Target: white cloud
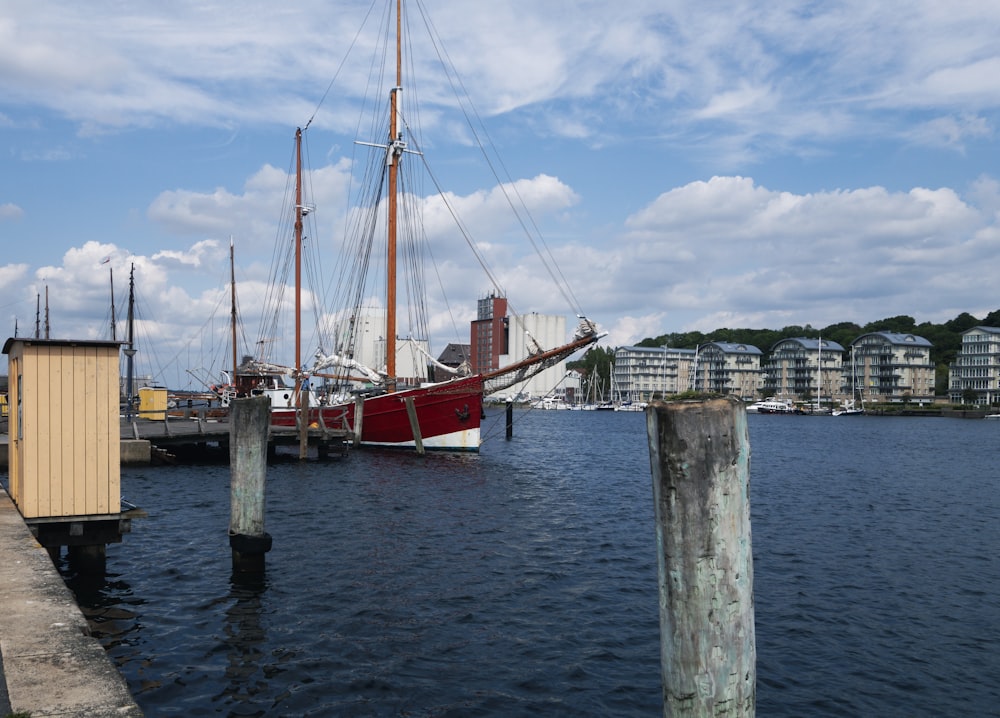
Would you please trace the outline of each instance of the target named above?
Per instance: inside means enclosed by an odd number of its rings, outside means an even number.
[[[966,114],[935,118],[925,123],[915,126],[910,132],[906,133],[914,142],[931,147],[937,146],[951,148],[964,152],[967,142],[992,137],[993,129],[988,119],[981,116]]]
[[[952,318],[946,312],[962,303],[957,297],[968,292],[966,279],[972,267],[1000,263],[1000,244],[993,207],[986,212],[962,199],[952,190],[915,188],[908,192],[889,192],[880,187],[800,195],[770,190],[742,177],[717,177],[707,182],[697,182],[669,191],[629,218],[620,243],[600,265],[611,273],[590,300],[622,310],[659,312],[687,327],[714,328],[736,322],[778,328],[794,317],[817,326],[843,320],[869,321],[896,313],[918,314],[937,320]]]
[[[24,214],[23,209],[14,203],[5,203],[0,205],[0,221],[7,221],[21,219]]]
[[[518,160],[516,185],[584,308],[622,343],[681,328],[860,320],[901,312],[935,320],[982,308],[998,259],[1000,189],[990,175],[1000,95],[990,80],[998,66],[1000,6],[988,3],[796,2],[664,3],[660,0],[476,3],[440,0],[432,19],[494,137],[508,147],[529,147]],[[98,333],[108,300],[103,256],[123,282],[133,262],[151,308],[147,328],[166,341],[165,356],[224,300],[226,239],[233,236],[249,315],[260,302],[289,176],[263,145],[273,128],[310,117],[369,4],[358,0],[285,4],[253,0],[239,6],[211,1],[165,5],[97,0],[82,6],[41,0],[11,5],[0,23],[0,124],[9,135],[0,230],[25,216],[32,240],[14,246],[0,305],[33,317],[35,294],[47,284],[62,321]],[[526,311],[564,312],[566,303],[542,265],[531,260],[493,180],[471,179],[451,149],[473,143],[452,100],[429,89],[437,78],[421,78],[423,120],[444,133],[426,141],[429,155],[444,155],[458,181],[450,198],[513,304]],[[354,116],[365,78],[346,66],[313,126],[323,132],[325,166],[307,175],[317,209],[309,237],[331,262],[348,202],[350,140]],[[478,296],[488,289],[439,200],[425,200],[425,222],[445,284],[460,289],[450,309],[465,322]],[[357,37],[358,62],[373,50],[373,26]],[[226,151],[209,158],[201,150],[221,135]],[[135,159],[155,144],[160,162]],[[431,325],[451,326],[442,304]],[[425,52],[416,65],[436,72]]]
[[[652,129],[669,116],[673,135],[699,138],[701,122],[738,122],[747,144],[771,135],[802,142],[824,133],[878,128],[864,117],[887,107],[953,106],[958,102],[996,109],[1000,96],[993,81],[1000,59],[992,31],[1000,20],[998,9],[981,3],[950,4],[946,12],[932,3],[843,3],[809,7],[794,2],[761,3],[739,0],[725,7],[684,2],[666,6],[649,0],[618,5],[597,2],[541,4],[522,1],[480,6],[445,1],[432,19],[477,106],[490,115],[532,108],[547,130],[568,137],[615,135],[615,117]],[[226,3],[169,6],[137,2],[124,11],[113,3],[47,6],[45,0],[16,8],[0,24],[0,89],[11,101],[38,103],[76,120],[89,132],[108,127],[149,126],[157,121],[228,126],[235,122],[279,121],[310,116],[318,92],[333,76],[341,57],[329,42],[331,37],[354,38],[367,3],[306,3],[286,8],[263,2],[245,3],[236,15]],[[357,37],[358,59],[338,75],[337,101],[318,122],[344,124],[344,110],[364,89],[355,72],[370,51],[374,26]],[[429,106],[451,100],[428,93]],[[415,39],[424,19],[412,17]],[[441,72],[423,59],[420,70]],[[436,51],[423,42],[424,59]],[[309,31],[303,33],[302,18],[309,18]]]

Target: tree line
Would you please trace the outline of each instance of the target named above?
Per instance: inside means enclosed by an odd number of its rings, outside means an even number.
[[[817,329],[808,324],[804,326],[792,325],[779,329],[721,328],[707,333],[697,332],[673,332],[643,339],[635,346],[694,349],[703,344],[713,342],[739,343],[755,346],[766,354],[779,341],[790,338],[820,338],[838,343],[846,350],[855,339],[864,334],[883,331],[921,336],[931,342],[930,358],[936,369],[935,392],[940,395],[948,394],[948,366],[954,361],[961,348],[962,333],[976,326],[1000,327],[1000,308],[980,319],[966,312],[942,324],[927,322],[917,323],[913,317],[905,315],[894,316],[861,325],[851,322],[841,322]],[[580,370],[589,381],[594,377],[599,377],[602,386],[610,386],[615,348],[595,347],[581,359],[568,363],[568,368]]]

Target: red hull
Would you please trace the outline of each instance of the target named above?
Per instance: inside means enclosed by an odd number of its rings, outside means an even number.
[[[478,450],[482,405],[483,384],[481,376],[473,376],[444,383],[366,398],[363,403],[361,444],[396,446],[413,446],[415,442],[406,402],[407,398],[412,398],[422,442],[427,449]],[[310,423],[337,429],[352,429],[355,425],[355,403],[310,409]],[[295,426],[295,410],[273,410],[271,422],[274,426]]]

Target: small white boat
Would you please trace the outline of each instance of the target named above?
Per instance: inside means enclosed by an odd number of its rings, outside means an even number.
[[[635,412],[644,411],[647,405],[645,402],[636,402],[626,401],[615,407],[615,411],[628,411]]]
[[[745,410],[749,413],[776,414],[795,413],[795,408],[789,401],[777,400],[772,397],[761,401],[756,402],[747,406]]]
[[[865,413],[864,409],[856,407],[853,400],[849,400],[844,403],[842,407],[833,411],[832,416],[862,415]]]

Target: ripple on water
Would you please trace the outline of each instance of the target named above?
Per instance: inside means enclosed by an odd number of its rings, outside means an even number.
[[[94,623],[147,715],[312,716],[648,716],[661,714],[658,606],[651,484],[643,414],[605,412],[533,412],[518,419],[513,441],[488,444],[480,455],[414,457],[392,452],[357,451],[341,461],[271,466],[267,486],[267,530],[275,537],[264,580],[253,586],[231,579],[228,541],[228,467],[126,469],[122,481],[125,495],[150,513],[121,544],[109,547],[109,580],[79,590]],[[1000,590],[1000,496],[992,479],[998,426],[941,419],[771,417],[749,416],[759,715],[773,716],[922,716],[995,714],[1000,701],[1000,604],[990,599]]]

